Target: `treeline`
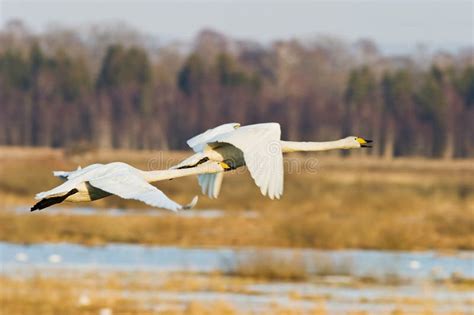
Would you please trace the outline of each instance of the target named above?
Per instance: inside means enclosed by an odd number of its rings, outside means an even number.
[[[57,29],[40,34],[31,33],[21,22],[13,21],[0,30],[0,145],[25,145],[29,146],[122,148],[133,149],[185,149],[185,140],[198,132],[225,122],[236,121],[244,124],[274,121],[282,124],[283,138],[291,140],[328,140],[350,135],[358,135],[375,139],[377,146],[370,153],[390,158],[394,156],[457,157],[474,157],[474,64],[472,47],[456,54],[440,53],[431,54],[421,49],[411,56],[387,56],[380,53],[374,43],[364,39],[350,45],[331,37],[305,41],[293,40],[275,42],[269,45],[231,39],[212,31],[202,31],[195,39],[193,45],[174,43],[160,44],[156,39],[144,36],[123,27],[94,27],[87,32]]]

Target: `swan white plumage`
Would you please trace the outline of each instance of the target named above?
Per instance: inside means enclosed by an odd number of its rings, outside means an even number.
[[[112,195],[116,195],[125,199],[132,199],[141,201],[151,206],[167,209],[173,211],[192,208],[197,203],[197,197],[194,198],[190,204],[183,206],[170,199],[163,192],[149,183],[185,176],[199,174],[210,172],[218,172],[223,170],[223,166],[219,163],[211,162],[203,164],[195,168],[172,170],[143,171],[121,162],[115,162],[107,164],[93,164],[81,169],[80,167],[75,171],[68,172],[64,171],[56,171],[52,174],[65,180],[64,183],[48,191],[39,193],[34,197],[40,201],[31,208],[31,211],[39,210],[63,201],[76,202],[92,201]]]
[[[225,170],[234,169],[241,166],[246,165],[253,179],[263,195],[268,195],[271,199],[280,198],[283,192],[283,153],[301,151],[321,151],[337,149],[347,149],[371,147],[369,143],[373,141],[353,136],[334,141],[318,142],[304,142],[282,141],[280,125],[276,123],[266,123],[243,126],[237,123],[228,123],[209,130],[190,139],[187,143],[196,153],[172,168],[173,169],[183,169],[195,167],[210,160],[224,163]],[[198,179],[203,193],[214,199],[219,194],[223,178],[223,171],[215,173],[209,173],[198,175]]]
[[[268,123],[239,127],[239,124],[226,124],[210,130],[189,140],[188,143],[196,153],[172,168],[174,169],[184,169],[196,166],[209,160],[223,162],[226,169],[233,169],[246,165],[252,177],[263,195],[267,195],[272,199],[279,198],[283,192],[283,160],[280,143],[280,126],[276,123]],[[211,197],[217,197],[220,190],[223,174],[221,173],[199,175],[199,182],[204,192]]]

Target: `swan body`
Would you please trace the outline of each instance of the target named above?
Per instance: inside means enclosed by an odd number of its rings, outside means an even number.
[[[141,201],[151,206],[167,209],[173,211],[192,208],[197,203],[197,197],[194,198],[190,204],[183,206],[170,199],[163,192],[149,183],[179,177],[210,172],[218,172],[223,170],[223,166],[219,163],[211,162],[205,163],[196,168],[176,170],[143,171],[121,162],[115,162],[107,164],[93,164],[81,169],[69,172],[63,171],[56,171],[52,173],[56,176],[62,178],[66,182],[48,191],[38,193],[35,198],[40,201],[31,208],[31,211],[40,210],[54,204],[65,201],[76,202],[94,201],[112,195],[116,195],[125,199],[132,199]]]
[[[252,177],[263,195],[267,195],[272,199],[279,199],[283,192],[283,153],[302,151],[322,151],[338,149],[352,149],[368,147],[371,141],[358,137],[352,136],[333,141],[319,142],[306,142],[282,141],[280,125],[276,123],[266,123],[243,126],[237,123],[229,123],[209,130],[188,140],[188,144],[196,153],[176,165],[171,169],[183,169],[195,167],[208,161],[216,161],[224,163],[224,170],[230,170],[246,165]],[[202,192],[212,198],[216,198],[219,194],[223,178],[223,172],[199,174],[198,179]]]

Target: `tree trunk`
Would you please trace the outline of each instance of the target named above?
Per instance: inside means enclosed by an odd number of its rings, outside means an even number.
[[[394,119],[389,118],[388,122],[387,122],[385,138],[384,148],[383,155],[384,159],[388,160],[392,160],[394,155],[395,137],[395,124],[393,120]]]
[[[96,135],[97,137],[97,145],[102,149],[104,148],[109,150],[112,146],[112,126],[110,108],[110,101],[106,95],[99,95],[98,97],[99,101],[98,105],[99,109],[96,113],[96,117],[95,128],[97,131]]]
[[[453,158],[454,157],[455,147],[455,137],[453,128],[447,128],[446,133],[446,138],[444,148],[443,155],[442,155],[444,159],[449,160]]]

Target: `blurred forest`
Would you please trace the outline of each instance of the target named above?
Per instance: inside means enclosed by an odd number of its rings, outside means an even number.
[[[78,30],[55,27],[41,33],[33,33],[20,21],[10,21],[0,29],[0,145],[142,149],[186,149],[185,140],[199,132],[225,122],[253,123],[275,121],[282,125],[282,137],[286,140],[330,140],[349,135],[357,135],[376,140],[377,147],[366,153],[387,158],[396,156],[455,157],[474,157],[474,68],[473,47],[454,53],[439,52],[431,53],[421,47],[411,55],[397,56],[383,55],[372,41],[364,39],[350,44],[337,38],[320,36],[313,39],[278,41],[268,44],[233,39],[212,30],[202,30],[191,43],[165,42],[137,32],[124,25],[97,25]]]

